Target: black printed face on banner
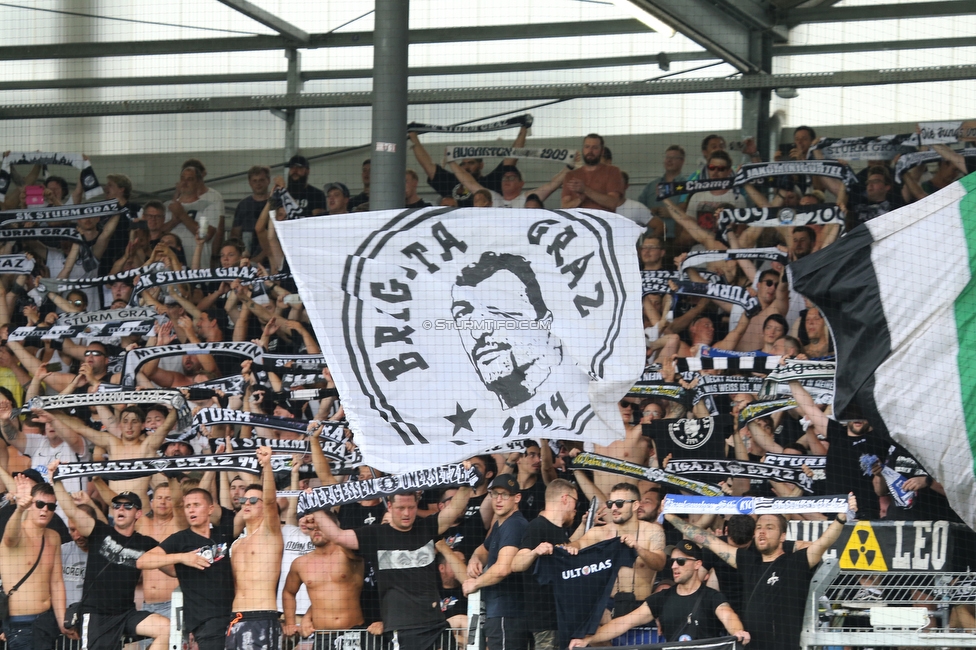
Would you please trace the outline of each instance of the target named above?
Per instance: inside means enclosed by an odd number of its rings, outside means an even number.
[[[695,458],[711,458],[720,459],[725,457],[725,440],[732,432],[732,417],[727,415],[696,419],[662,419],[643,425],[643,433],[654,440],[658,456],[661,460],[670,454],[674,459]]]

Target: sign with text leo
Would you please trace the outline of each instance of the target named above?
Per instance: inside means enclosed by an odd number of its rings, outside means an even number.
[[[632,249],[641,229],[625,219],[602,211],[430,208],[314,218],[276,224],[283,248],[336,384],[365,464],[390,472],[403,472],[459,461],[507,441],[531,438],[577,439],[605,444],[624,436],[616,403],[641,375],[644,356],[640,312],[641,284]]]

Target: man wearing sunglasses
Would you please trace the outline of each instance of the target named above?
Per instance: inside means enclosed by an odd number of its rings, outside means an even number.
[[[595,526],[572,544],[581,549],[618,536],[623,543],[637,551],[638,557],[633,567],[620,567],[613,593],[613,615],[617,618],[634,610],[642,600],[650,596],[657,572],[664,568],[666,560],[664,531],[660,524],[640,520],[637,516],[640,499],[640,494],[635,484],[619,483],[612,487],[606,506],[610,513],[611,523],[605,526]]]
[[[164,650],[168,642],[170,622],[164,616],[135,609],[135,589],[143,572],[137,566],[138,559],[145,553],[159,545],[155,540],[136,532],[136,523],[142,515],[142,500],[136,493],[125,491],[118,494],[111,500],[113,526],[93,518],[77,506],[60,481],[54,481],[54,491],[65,512],[81,534],[88,538],[89,550],[81,609],[82,617],[80,632],[83,650],[116,650],[122,636],[152,638],[149,650]],[[55,460],[48,465],[49,475],[54,476],[60,461]]]
[[[569,648],[600,644],[615,638],[638,626],[646,626],[656,618],[660,621],[661,631],[668,642],[679,642],[713,638],[726,634],[736,637],[742,644],[748,644],[751,638],[749,633],[743,629],[741,621],[722,594],[704,585],[699,574],[702,564],[702,549],[690,541],[682,540],[671,552],[672,570],[676,587],[653,594],[631,613],[615,619],[599,628],[594,634],[582,639],[572,639]]]
[[[0,575],[4,591],[9,592],[9,615],[3,622],[3,630],[6,636],[8,650],[32,650],[36,647],[52,648],[59,633],[69,634],[62,626],[66,605],[60,551],[61,540],[57,532],[47,528],[58,506],[51,485],[44,483],[35,484],[25,476],[15,478],[16,488],[16,510],[4,530],[0,555]],[[14,585],[19,585],[14,593],[10,593]],[[28,575],[36,561],[36,568]]]

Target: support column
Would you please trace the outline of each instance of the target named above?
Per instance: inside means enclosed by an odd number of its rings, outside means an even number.
[[[764,160],[771,160],[770,141],[768,128],[769,122],[769,110],[771,91],[767,89],[742,91],[741,132],[742,137],[751,136],[757,140],[758,151]],[[770,35],[754,31],[750,35],[749,59],[759,66],[760,72],[750,74],[770,74],[772,66],[772,39]]]
[[[372,126],[372,139],[370,205],[371,210],[404,208],[405,192],[408,59],[409,0],[375,0]]]
[[[288,60],[288,65],[286,81],[286,94],[295,96],[301,92],[303,83],[301,79],[301,52],[294,48],[285,49],[285,55]],[[289,159],[296,154],[299,148],[299,118],[297,109],[286,109],[283,116],[285,123],[285,158]]]

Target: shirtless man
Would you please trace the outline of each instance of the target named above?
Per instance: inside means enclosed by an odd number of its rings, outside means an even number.
[[[155,456],[156,452],[177,420],[176,409],[171,410],[162,425],[144,438],[140,440],[145,422],[144,412],[138,406],[130,406],[122,410],[119,419],[121,439],[105,431],[99,431],[86,426],[78,419],[67,415],[58,410],[45,411],[59,422],[73,430],[94,444],[108,451],[109,460],[141,459]],[[136,479],[109,481],[112,490],[120,494],[127,491],[135,493],[142,500],[147,498],[150,477]],[[36,415],[42,412],[35,408]]]
[[[594,453],[641,465],[646,465],[650,449],[647,438],[642,435],[642,426],[641,422],[634,423],[633,410],[634,404],[626,400],[621,400],[618,404],[618,409],[622,419],[622,425],[626,432],[624,439],[615,441],[606,446],[600,445],[594,445]],[[615,484],[622,481],[620,477],[604,472],[593,472],[593,482],[602,495],[608,494]],[[625,479],[624,482],[637,483],[637,479]]]
[[[223,650],[226,628],[233,601],[233,577],[228,554],[230,540],[224,528],[210,525],[215,506],[212,495],[205,489],[195,488],[188,491],[182,499],[182,506],[189,528],[181,530],[166,538],[159,547],[148,552],[137,561],[137,566],[145,572],[152,568],[167,572],[174,569],[184,596],[184,629],[193,636],[199,650]]]
[[[170,484],[160,483],[154,487],[150,507],[152,515],[139,519],[136,524],[136,531],[161,543],[171,535],[184,528],[174,515],[174,506]],[[143,570],[142,580],[144,599],[143,610],[169,617],[171,610],[171,593],[178,585],[178,580],[156,569]]]
[[[29,650],[53,647],[58,633],[69,634],[62,626],[66,605],[60,551],[61,541],[57,532],[46,527],[54,515],[57,502],[52,487],[45,483],[34,485],[27,477],[16,476],[16,510],[7,525],[3,535],[0,557],[0,578],[5,592],[9,592],[18,584],[17,590],[9,595],[9,617],[3,620],[3,630],[6,636],[8,650]],[[36,562],[37,566],[23,583],[19,584]]]
[[[360,605],[360,597],[364,575],[364,561],[355,552],[344,548],[329,540],[316,523],[310,532],[314,550],[294,560],[287,577],[282,597],[284,610],[284,634],[288,636],[298,633],[305,639],[316,630],[345,630],[363,626],[364,620]],[[296,624],[296,596],[302,584],[306,586],[312,606],[301,620],[300,625]],[[337,524],[336,516],[331,512],[322,511],[314,514],[314,518],[329,517]]]
[[[581,549],[614,537],[620,537],[621,541],[637,551],[638,557],[633,567],[620,567],[614,590],[614,617],[629,613],[651,595],[656,573],[664,568],[666,562],[664,530],[660,525],[638,519],[636,513],[640,500],[640,494],[636,486],[628,483],[619,483],[611,489],[607,505],[611,515],[611,523],[605,526],[594,527],[572,543],[574,547]]]
[[[246,489],[241,511],[245,525],[245,535],[234,542],[231,553],[235,592],[232,608],[233,615],[227,633],[226,647],[253,650],[273,650],[279,647],[281,629],[277,607],[277,591],[283,548],[280,517],[277,510],[276,489],[271,463],[271,448],[261,446],[255,453],[262,468],[263,485],[251,484]]]

